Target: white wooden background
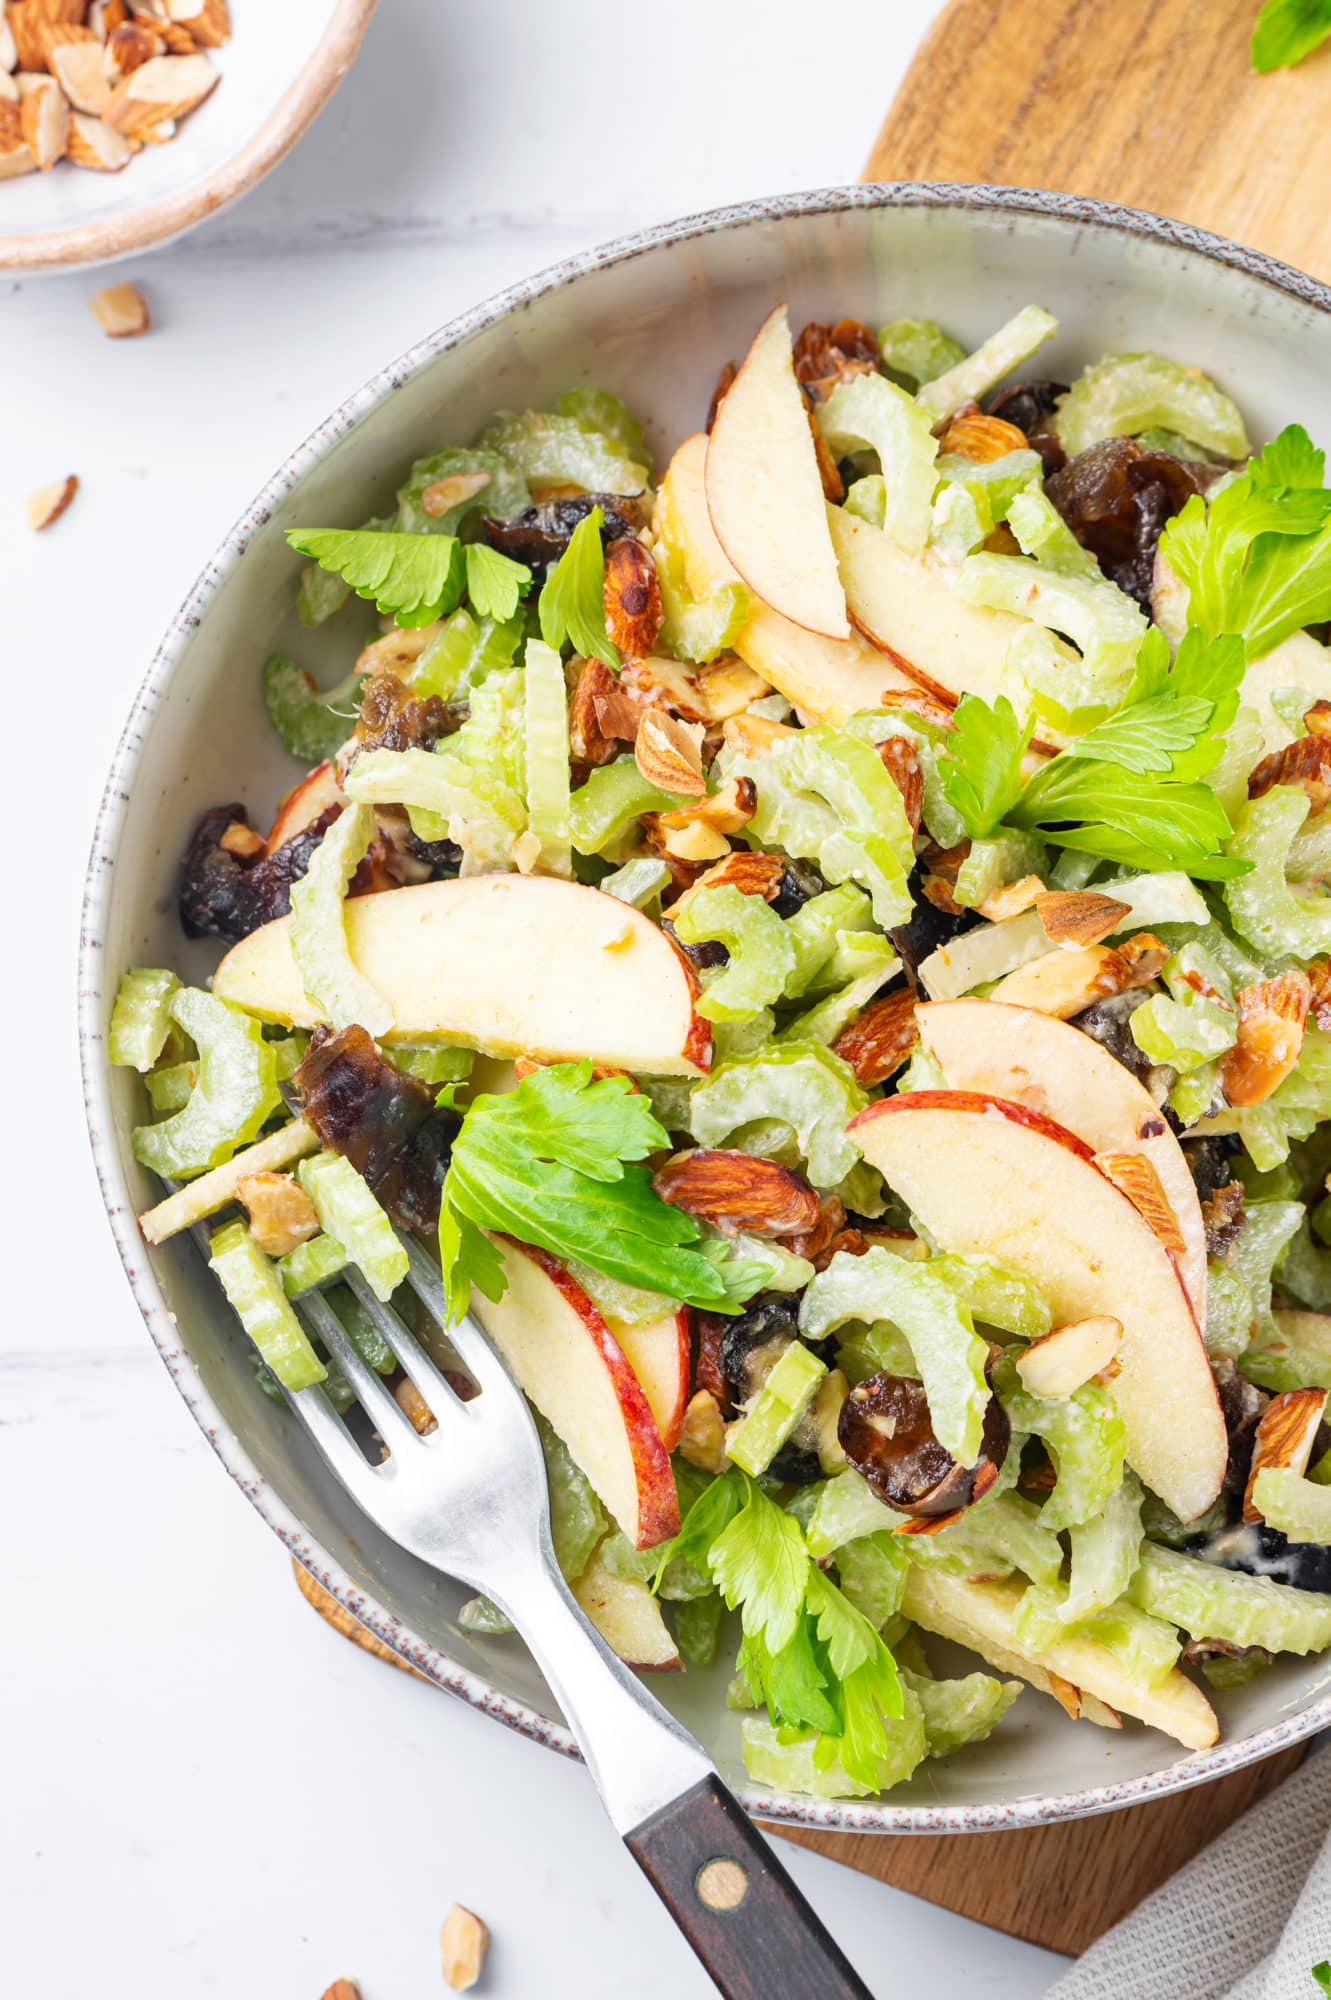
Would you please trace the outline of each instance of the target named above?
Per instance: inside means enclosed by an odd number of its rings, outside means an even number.
[[[87,1155],[78,1088],[73,1009],[79,895],[94,811],[123,714],[170,612],[216,542],[281,456],[374,368],[461,308],[571,251],[650,222],[736,198],[852,179],[936,0],[882,0],[852,18],[795,0],[625,8],[532,0],[384,0],[357,69],[299,150],[246,202],[181,244],[126,269],[151,297],[154,333],[134,343],[107,342],[87,311],[94,274],[0,283],[0,654],[8,939],[0,956],[4,1062],[3,1219],[11,1302],[0,1315],[0,1900],[6,1992],[48,2000],[104,1995],[142,2000],[315,2000],[336,1975],[358,1976],[367,2000],[424,2000],[441,1992],[435,1932],[452,1899],[481,1911],[495,1933],[487,1990],[507,2000],[665,2000],[712,1991],[605,1826],[584,1774],[346,1646],[297,1599],[284,1553],[224,1477],[149,1347],[111,1248]],[[790,1863],[878,1994],[983,1991],[994,2000],[1041,1993],[1061,1963],[800,1853]],[[72,470],[83,483],[74,511],[40,540],[23,523],[23,496]],[[240,32],[261,28],[264,0],[234,0]]]

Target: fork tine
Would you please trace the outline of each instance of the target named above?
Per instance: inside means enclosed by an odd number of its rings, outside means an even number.
[[[394,1309],[376,1297],[361,1272],[350,1265],[341,1275],[371,1318],[437,1418],[448,1408],[466,1409],[467,1405],[453,1388],[442,1371]]]
[[[317,1386],[297,1392],[287,1392],[288,1404],[309,1432],[318,1448],[337,1476],[366,1507],[374,1506],[374,1490],[383,1475],[380,1469],[370,1465],[322,1387]]]
[[[312,1292],[302,1301],[301,1309],[329,1350],[354,1392],[358,1401],[387,1444],[395,1434],[400,1438],[403,1432],[412,1437],[416,1435],[410,1421],[382,1380],[364,1361],[327,1301],[317,1292]]]
[[[449,1325],[447,1298],[440,1271],[420,1245],[407,1237],[406,1245],[410,1262],[409,1281],[418,1296],[454,1345],[462,1362],[483,1391],[518,1393],[511,1377],[488,1340],[470,1315]]]

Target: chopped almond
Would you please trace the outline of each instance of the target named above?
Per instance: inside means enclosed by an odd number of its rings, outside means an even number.
[[[1278,785],[1302,789],[1309,799],[1312,812],[1316,813],[1331,801],[1331,737],[1324,733],[1319,717],[1318,731],[1297,739],[1282,749],[1262,759],[1250,774],[1248,782],[1249,798],[1258,798]]]
[[[437,1429],[437,1421],[417,1386],[409,1377],[404,1375],[393,1387],[394,1398],[418,1435],[425,1436]]]
[[[40,532],[50,527],[67,511],[78,490],[78,476],[71,475],[61,481],[41,489],[29,496],[26,507],[29,524],[34,530]]]
[[[104,51],[95,38],[87,41],[69,42],[53,47],[50,60],[52,72],[73,109],[97,116],[104,109],[110,94],[110,86],[105,72]]]
[[[70,108],[62,90],[53,77],[43,77],[38,87],[23,95],[21,106],[21,125],[22,133],[40,170],[48,172],[67,151],[70,131]]]
[[[1003,921],[1021,914],[1035,906],[1046,893],[1045,884],[1038,875],[1031,874],[1015,882],[1003,885],[991,892],[979,905],[980,914],[993,923]]]
[[[365,646],[357,657],[354,670],[359,675],[392,674],[405,679],[441,628],[440,621],[428,625],[412,629],[393,628]]]
[[[720,655],[715,661],[694,667],[654,654],[627,662],[620,678],[623,688],[646,705],[663,702],[685,721],[718,724],[743,713],[751,702],[771,693],[769,684],[733,655]]]
[[[889,736],[878,745],[879,757],[900,794],[912,835],[919,831],[923,804],[923,773],[918,754],[913,743],[903,736]]]
[[[1151,1160],[1144,1154],[1132,1152],[1102,1152],[1094,1155],[1094,1164],[1135,1206],[1164,1246],[1170,1253],[1181,1253],[1185,1246],[1181,1228]]]
[[[975,463],[993,462],[1027,446],[1026,433],[1003,419],[978,411],[958,413],[949,423],[941,441],[941,450],[945,453],[964,458]]]
[[[934,696],[918,689],[893,688],[884,691],[880,698],[880,706],[891,709],[900,709],[940,728],[949,729],[954,726],[953,710]]]
[[[36,160],[24,132],[20,103],[15,99],[0,96],[0,179],[13,177],[36,170]]]
[[[200,104],[218,82],[218,73],[206,55],[166,55],[154,57],[136,68],[113,91],[105,114],[106,122],[128,136],[138,136],[164,121],[182,118]]]
[[[1034,1396],[1049,1399],[1064,1399],[1109,1367],[1117,1355],[1124,1334],[1121,1322],[1111,1315],[1094,1315],[1056,1328],[1034,1342],[1016,1357],[1016,1370],[1025,1388]]]
[[[234,821],[226,828],[220,837],[218,844],[223,850],[242,862],[255,860],[266,851],[266,843],[263,837],[242,821]]]
[[[1276,1468],[1287,1469],[1301,1475],[1306,1471],[1318,1430],[1324,1418],[1327,1399],[1326,1389],[1307,1388],[1276,1395],[1269,1403],[1256,1429],[1243,1506],[1243,1519],[1250,1523],[1262,1518],[1253,1501],[1253,1489],[1260,1470]]]
[[[1237,1042],[1225,1057],[1222,1076],[1225,1093],[1232,1106],[1249,1107],[1265,1101],[1290,1072],[1299,1060],[1313,989],[1307,973],[1296,969],[1271,980],[1259,982],[1241,989],[1236,996],[1238,1015]]]
[[[989,997],[1006,1004],[1026,1006],[1059,1019],[1069,1019],[1098,1001],[1147,984],[1156,977],[1169,956],[1167,948],[1147,932],[1116,947],[1100,944],[1080,949],[1058,948],[1017,969],[998,982]]]
[[[699,1388],[686,1407],[677,1448],[680,1456],[697,1469],[718,1474],[727,1469],[725,1425],[720,1405],[715,1395],[707,1388]]]
[[[1122,926],[1124,918],[1131,917],[1131,906],[1108,896],[1092,891],[1047,891],[1034,900],[1043,928],[1052,943],[1086,945],[1096,944]]]
[[[1068,1717],[1074,1721],[1080,1718],[1082,1710],[1082,1699],[1080,1690],[1071,1682],[1047,1669],[1049,1691]]]
[[[103,65],[108,85],[118,83],[156,57],[165,54],[165,44],[156,28],[137,20],[125,20],[110,31],[103,52]]]
[[[79,112],[71,114],[68,155],[73,164],[96,171],[119,172],[132,157],[134,149],[129,139],[102,119]]]
[[[841,1031],[832,1044],[833,1052],[849,1064],[861,1086],[869,1088],[883,1082],[905,1063],[920,1038],[916,1018],[916,995],[907,988],[872,1000],[855,1021]]]
[[[473,498],[491,484],[491,475],[482,469],[469,472],[458,472],[430,483],[422,490],[420,502],[422,511],[431,519],[441,518],[459,505]]]
[[[615,715],[614,706],[619,697],[617,679],[599,659],[593,657],[572,664],[576,675],[571,687],[568,715],[570,751],[574,762],[594,767],[609,763],[617,755],[622,741],[632,741],[636,735],[638,711],[632,710],[632,723],[622,732],[611,724],[620,717]],[[613,721],[603,721],[601,711],[603,701]]]
[[[248,1176],[237,1184],[236,1197],[249,1214],[251,1233],[259,1247],[270,1257],[282,1257],[319,1232],[319,1217],[312,1201],[295,1176],[285,1172],[265,1171]]]
[[[608,635],[624,657],[635,659],[650,654],[664,622],[662,596],[654,560],[642,543],[632,537],[618,537],[606,546],[603,588],[603,607]]]
[[[488,1948],[489,1932],[484,1923],[473,1913],[455,1903],[448,1913],[441,1932],[442,1975],[450,1988],[456,1992],[468,1991],[479,1979]]]
[[[641,716],[634,742],[634,756],[642,777],[661,790],[683,797],[704,798],[707,790],[701,763],[701,728],[697,725],[687,725],[661,708],[651,708]]]
[[[653,1189],[663,1201],[707,1222],[726,1236],[746,1232],[765,1237],[780,1237],[808,1232],[820,1218],[819,1197],[802,1176],[774,1161],[739,1151],[697,1148],[676,1155],[654,1175]]]
[[[722,735],[725,742],[745,753],[762,752],[783,736],[796,733],[793,726],[750,714],[730,716],[722,725]]]
[[[665,828],[660,814],[643,814],[641,824],[647,850],[673,862],[685,864],[694,869],[727,857],[731,851],[727,837],[702,820],[693,820],[680,827]],[[672,878],[677,890],[696,886],[697,875],[692,873],[677,875],[672,870]]]
[[[142,295],[134,285],[126,282],[104,288],[96,294],[91,302],[91,310],[107,336],[116,339],[137,337],[148,331],[151,323],[148,307]]]
[[[794,1255],[816,1264],[838,1235],[844,1230],[846,1218],[844,1205],[837,1195],[824,1195],[820,1200],[818,1219],[810,1230],[789,1238],[784,1246]]]
[[[739,848],[731,851],[706,870],[673,904],[668,913],[673,920],[693,895],[700,889],[733,886],[745,894],[758,895],[770,903],[776,900],[786,865],[781,857]]]
[[[187,31],[196,45],[202,47],[222,47],[230,39],[231,29],[228,0],[167,0],[167,12],[171,21]]]
[[[740,830],[752,820],[756,811],[757,797],[755,782],[745,775],[728,780],[717,792],[689,806],[658,813],[656,818],[660,826],[668,832],[680,830],[695,825],[703,825],[720,834],[731,834]]]

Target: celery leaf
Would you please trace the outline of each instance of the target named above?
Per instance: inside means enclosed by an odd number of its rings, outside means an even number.
[[[373,601],[380,612],[393,617],[400,628],[412,629],[432,623],[453,610],[462,596],[466,571],[461,547],[454,537],[370,530],[288,530],[287,540],[295,550],[312,558],[324,570],[341,577],[360,597]]]
[[[539,620],[543,641],[557,652],[567,641],[579,657],[596,657],[616,671],[621,663],[619,652],[607,633],[603,599],[604,579],[603,510],[597,505],[578,523],[563,554],[550,570],[539,600]]]

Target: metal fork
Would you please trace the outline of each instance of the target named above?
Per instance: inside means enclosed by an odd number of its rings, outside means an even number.
[[[447,1337],[481,1393],[464,1401],[393,1308],[380,1302],[353,1266],[339,1275],[353,1290],[436,1418],[436,1429],[420,1436],[382,1380],[363,1360],[326,1298],[311,1291],[297,1309],[335,1362],[387,1450],[380,1464],[370,1464],[322,1386],[286,1398],[333,1471],[376,1525],[413,1555],[489,1596],[511,1620],[535,1657],[580,1746],[613,1824],[722,1994],[730,2000],[871,2000],[871,1995],[759,1833],[723,1784],[703,1750],[614,1655],[577,1607],[555,1564],[543,1454],[528,1407],[481,1329],[470,1318],[449,1328]],[[440,1272],[419,1244],[408,1242],[411,1288],[442,1329],[448,1317]]]

